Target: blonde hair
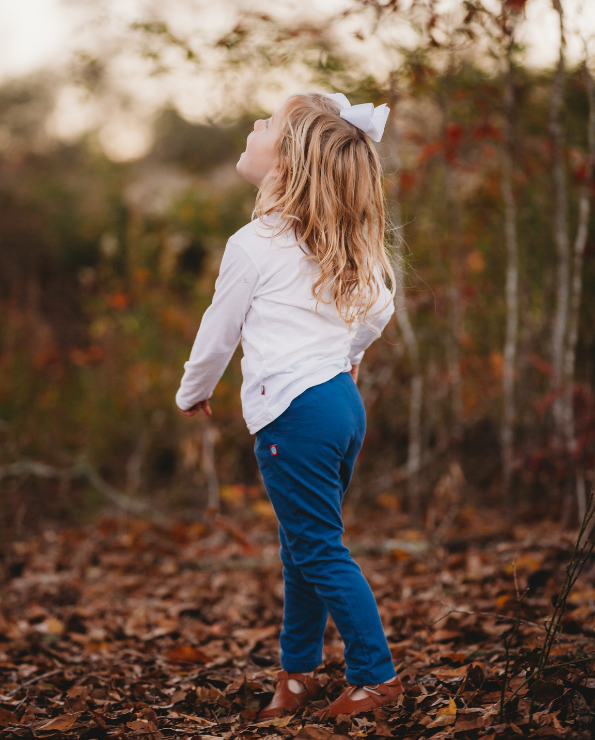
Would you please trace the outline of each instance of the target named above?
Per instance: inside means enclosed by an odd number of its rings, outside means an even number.
[[[387,279],[391,286],[391,301],[395,291],[395,276],[385,245],[386,220],[381,179],[382,169],[376,149],[366,134],[339,116],[339,105],[323,94],[309,93],[290,96],[278,112],[281,117],[281,132],[278,144],[276,164],[261,183],[253,216],[260,217],[279,211],[280,234],[294,227],[298,245],[307,244],[312,259],[320,266],[320,274],[313,286],[313,296],[321,303],[331,303],[349,326],[368,317]]]

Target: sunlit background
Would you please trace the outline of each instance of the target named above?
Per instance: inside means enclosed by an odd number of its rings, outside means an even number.
[[[573,523],[584,508],[594,476],[595,435],[594,224],[590,213],[589,74],[595,74],[595,4],[563,0],[565,43],[561,48],[559,14],[550,0],[490,0],[481,8],[455,0],[364,3],[357,0],[295,2],[90,0],[2,0],[0,10],[0,518],[6,535],[45,520],[86,521],[108,506],[137,512],[174,510],[188,516],[210,504],[235,515],[270,516],[239,402],[239,351],[215,391],[212,420],[183,418],[174,407],[174,395],[202,314],[209,303],[226,239],[250,219],[255,193],[234,171],[255,116],[268,115],[290,93],[307,89],[346,92],[354,102],[388,102],[393,112],[379,150],[385,166],[387,203],[401,239],[404,277],[397,318],[366,355],[359,384],[369,417],[368,437],[348,499],[350,505],[399,511],[416,526],[433,526],[446,510],[460,519],[486,507],[526,518],[553,514]],[[563,48],[564,74],[555,72]]]
[[[153,119],[165,105],[172,104],[188,121],[203,122],[224,116],[233,118],[238,105],[221,93],[216,77],[206,72],[215,60],[202,59],[201,70],[184,69],[173,56],[167,81],[153,76],[142,60],[143,41],[129,32],[131,24],[165,20],[174,33],[198,48],[202,39],[214,39],[225,34],[242,13],[273,13],[287,23],[308,21],[325,26],[325,20],[350,7],[352,3],[339,0],[312,0],[307,3],[288,2],[279,4],[227,0],[221,3],[182,0],[166,3],[132,0],[92,3],[74,0],[29,0],[21,3],[3,2],[0,6],[0,80],[9,80],[41,72],[54,73],[60,80],[53,113],[47,127],[48,134],[62,141],[73,141],[91,129],[100,128],[101,141],[107,155],[117,161],[136,159],[147,153],[153,142]],[[526,20],[517,37],[527,47],[523,59],[532,68],[547,68],[554,65],[558,51],[558,18],[550,0],[534,0],[526,5]],[[99,54],[109,60],[113,93],[126,97],[126,113],[113,104],[104,107],[89,99],[68,79],[73,57]],[[374,37],[365,42],[352,38],[360,20],[343,19],[333,31],[361,66],[373,75],[384,77],[392,65]],[[306,77],[296,80],[294,75],[272,74],[272,79],[259,79],[254,87],[258,101],[273,109],[285,95],[313,82]],[[587,40],[595,31],[595,5],[584,0],[567,0],[564,6],[568,29],[579,29]],[[582,57],[582,43],[579,33],[569,34],[567,55],[570,62],[577,63]],[[416,35],[403,22],[394,38],[412,48],[420,42]],[[443,0],[435,4],[437,14],[452,15],[460,5],[459,0]],[[485,5],[497,11],[500,0],[492,0]],[[412,6],[408,0],[401,7]]]

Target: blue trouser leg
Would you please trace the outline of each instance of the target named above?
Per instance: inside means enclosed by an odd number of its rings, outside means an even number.
[[[304,577],[300,569],[294,563],[282,525],[280,523],[279,530],[281,560],[283,564],[284,590],[284,622],[280,637],[281,662],[284,669],[293,672],[309,672],[315,670],[322,662],[323,641],[328,615],[328,611],[324,602]]]
[[[353,684],[374,684],[394,677],[395,671],[373,593],[361,571],[342,542],[343,529],[341,505],[365,431],[365,413],[357,388],[348,374],[340,374],[328,382],[312,387],[297,397],[283,414],[258,432],[255,450],[266,488],[280,523],[281,552],[286,580],[286,596],[282,637],[282,667],[291,671],[312,670],[320,652],[326,617],[325,607],[331,615],[345,643],[346,677]],[[271,455],[272,444],[277,454]]]

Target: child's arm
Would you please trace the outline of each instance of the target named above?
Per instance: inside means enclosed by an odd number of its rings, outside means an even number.
[[[208,400],[231,358],[240,340],[242,327],[256,290],[258,282],[258,274],[251,259],[241,247],[228,241],[215,286],[215,292],[212,303],[204,314],[189,359],[184,366],[185,371],[176,398],[177,406],[188,415],[192,415],[202,408],[210,416]]]
[[[359,326],[357,334],[351,345],[349,359],[352,365],[352,376],[357,382],[357,370],[353,371],[361,362],[365,351],[379,335],[385,327],[395,310],[393,302],[390,298],[389,290],[385,289],[369,313],[373,314],[367,319],[367,324],[363,323]],[[376,327],[377,331],[372,328],[372,326]]]

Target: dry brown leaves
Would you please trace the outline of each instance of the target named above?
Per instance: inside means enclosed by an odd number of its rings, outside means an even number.
[[[406,691],[396,705],[361,716],[316,724],[308,719],[314,709],[323,708],[345,688],[341,638],[330,621],[326,633],[325,662],[320,671],[324,696],[296,714],[257,724],[257,712],[270,698],[278,665],[278,639],[282,609],[282,584],[275,524],[272,520],[223,526],[222,521],[159,527],[142,520],[105,521],[86,530],[51,533],[7,546],[4,553],[0,613],[0,738],[208,738],[341,740],[341,736],[470,740],[492,734],[502,737],[563,737],[586,740],[595,736],[595,679],[590,677],[590,656],[595,656],[595,569],[587,570],[574,595],[551,661],[567,664],[548,671],[531,714],[528,686],[522,686],[535,664],[546,617],[570,553],[571,537],[551,528],[517,529],[504,540],[494,525],[473,523],[444,545],[424,549],[419,533],[403,531],[396,516],[348,527],[347,539],[376,593],[392,652]],[[505,653],[503,639],[514,623],[517,601],[512,564],[515,560],[520,589],[530,589],[523,605],[523,620],[511,652],[511,679],[506,696],[517,690],[502,721],[500,709]],[[234,526],[244,533],[241,540],[233,535]],[[366,541],[365,532],[374,532],[374,541]]]

